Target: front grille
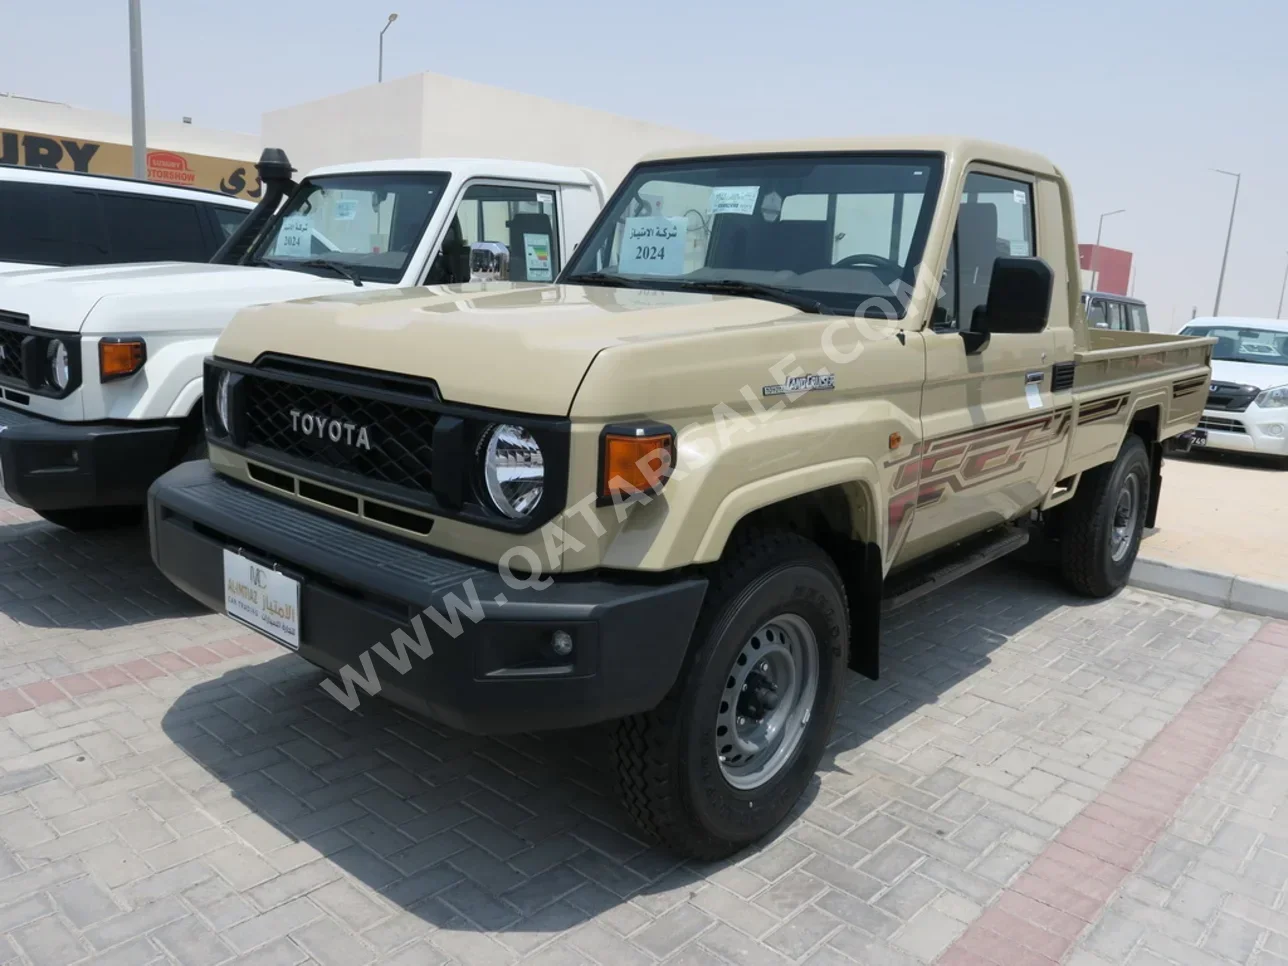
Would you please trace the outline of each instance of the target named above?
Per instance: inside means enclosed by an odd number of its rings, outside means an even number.
[[[1246,411],[1260,393],[1257,387],[1221,382],[1213,382],[1211,386],[1205,409],[1238,412]]]
[[[311,385],[303,385],[257,374],[245,376],[245,443],[249,452],[259,448],[326,469],[354,474],[370,481],[426,494],[432,489],[433,459],[433,432],[439,416],[436,412]]]
[[[0,329],[0,379],[8,382],[26,384],[23,361],[23,343],[28,336],[24,332],[7,329]]]
[[[1247,434],[1247,430],[1243,423],[1236,419],[1230,419],[1218,417],[1204,417],[1199,420],[1198,428],[1213,431]]]

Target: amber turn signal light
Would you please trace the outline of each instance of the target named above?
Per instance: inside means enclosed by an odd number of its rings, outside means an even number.
[[[142,339],[105,339],[99,342],[99,361],[100,381],[105,382],[130,376],[142,368],[146,360],[146,345]]]
[[[653,425],[636,427],[607,427],[602,435],[600,505],[607,505],[644,495],[654,495],[660,491],[671,474],[675,460],[675,436],[671,428]]]

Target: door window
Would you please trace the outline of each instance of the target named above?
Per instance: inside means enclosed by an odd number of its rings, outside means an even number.
[[[138,195],[101,192],[100,196],[111,245],[113,262],[177,261],[201,262],[209,257],[197,206],[193,203]]]
[[[1106,317],[1108,322],[1108,326],[1111,330],[1120,331],[1125,328],[1125,322],[1123,310],[1123,306],[1120,302],[1106,301]]]
[[[104,235],[97,199],[93,193],[67,187],[16,182],[0,182],[0,210],[5,214],[0,220],[0,260],[54,266],[73,266],[107,262],[107,241]]]
[[[1149,328],[1145,306],[1141,305],[1132,304],[1127,307],[1129,327],[1132,331],[1143,332],[1148,332]]]
[[[1029,257],[1036,253],[1031,183],[974,172],[967,176],[946,266],[942,279],[936,326],[970,331],[976,313],[987,304],[993,266],[998,257]]]
[[[558,240],[558,219],[554,187],[529,187],[474,184],[466,189],[444,239],[443,250],[435,261],[429,280],[430,284],[499,279],[517,281],[552,282],[561,270],[561,256]]]

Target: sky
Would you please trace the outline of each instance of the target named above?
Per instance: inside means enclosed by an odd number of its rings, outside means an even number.
[[[1081,242],[1093,242],[1101,212],[1128,209],[1104,221],[1103,244],[1136,253],[1135,295],[1148,301],[1155,328],[1168,330],[1212,312],[1235,180],[1210,171],[1215,167],[1243,173],[1221,313],[1274,316],[1288,259],[1288,4],[1281,0],[1079,0],[914,0],[874,3],[869,0],[649,0],[648,4],[576,0],[434,1],[277,0],[263,4],[202,0],[142,0],[147,116],[257,134],[261,113],[374,82],[378,34],[389,12],[400,14],[385,36],[385,79],[429,70],[731,139],[957,133],[1007,142],[1048,155],[1072,182]],[[0,1],[0,90],[125,114],[130,106],[127,0]]]

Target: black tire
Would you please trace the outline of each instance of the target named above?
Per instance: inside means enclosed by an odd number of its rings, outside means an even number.
[[[1127,437],[1114,463],[1085,474],[1075,495],[1062,515],[1061,540],[1062,573],[1069,586],[1077,593],[1094,598],[1107,597],[1123,588],[1127,583],[1139,549],[1151,495],[1152,469],[1146,445],[1138,436]],[[1124,521],[1120,501],[1125,490],[1134,488],[1135,513],[1130,521]],[[1114,532],[1116,524],[1128,524],[1126,550],[1115,557]]]
[[[141,507],[87,507],[56,510],[36,511],[42,518],[62,528],[77,532],[134,526],[140,523],[143,511]]]
[[[816,772],[830,734],[845,679],[849,641],[849,620],[843,580],[831,558],[815,543],[786,531],[749,530],[733,540],[715,569],[685,662],[673,690],[657,709],[619,721],[614,728],[613,754],[622,802],[639,826],[677,854],[704,860],[721,859],[761,839],[781,823],[801,797]],[[738,790],[725,779],[716,742],[717,717],[732,666],[751,637],[770,620],[783,613],[805,621],[816,642],[817,688],[799,743],[772,778],[754,790]]]

